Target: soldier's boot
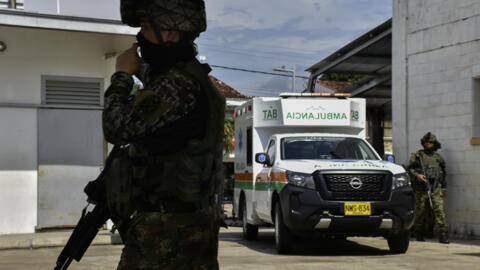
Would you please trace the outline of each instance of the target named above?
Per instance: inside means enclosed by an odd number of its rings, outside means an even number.
[[[430,239],[434,238],[434,233],[433,226],[429,228],[428,227],[425,234],[425,238]]]
[[[449,240],[447,234],[447,233],[442,231],[442,232],[439,233],[439,242],[445,244],[449,244]]]
[[[425,242],[425,241],[424,237],[422,233],[416,232],[415,235],[416,241],[418,241]]]

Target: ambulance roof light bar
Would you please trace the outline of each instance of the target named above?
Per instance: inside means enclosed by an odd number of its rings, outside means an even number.
[[[281,92],[280,97],[284,98],[293,97],[331,97],[344,98],[349,97],[352,95],[349,93],[282,93]]]

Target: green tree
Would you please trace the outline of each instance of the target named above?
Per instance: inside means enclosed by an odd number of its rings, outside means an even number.
[[[228,117],[225,119],[224,128],[224,155],[227,155],[233,152],[234,148],[234,118],[232,117]]]
[[[321,75],[320,80],[322,80],[339,81],[352,82],[356,81],[362,78],[364,75],[348,73],[326,73],[326,74]]]

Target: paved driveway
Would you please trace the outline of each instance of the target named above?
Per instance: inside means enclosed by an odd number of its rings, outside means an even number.
[[[286,256],[278,255],[274,247],[274,235],[273,230],[262,230],[258,241],[250,242],[241,239],[241,228],[233,228],[222,234],[220,257],[221,268],[226,270],[243,269],[263,269],[267,270],[290,269],[354,270],[359,269],[371,270],[378,269],[417,269],[428,270],[451,269],[466,269],[471,270],[480,268],[480,241],[455,241],[448,245],[439,244],[437,240],[424,242],[410,242],[410,247],[406,254],[396,255],[390,254],[386,240],[382,238],[350,238],[346,241],[312,241],[296,246],[292,255]]]
[[[277,255],[274,246],[274,237],[273,230],[269,229],[261,230],[259,240],[251,242],[243,240],[241,236],[241,228],[231,227],[230,229],[221,231],[220,240],[219,259],[222,270],[250,270],[259,269],[263,270],[298,269],[304,270],[313,269],[358,270],[363,269],[367,270],[384,269],[392,270],[401,269],[415,269],[430,270],[451,269],[455,270],[464,269],[480,269],[480,247],[479,242],[469,241],[460,242],[456,241],[449,245],[442,245],[435,241],[423,243],[412,241],[408,253],[400,255],[390,255],[386,241],[381,238],[350,238],[346,241],[334,241],[312,242],[300,245],[296,247],[293,255],[283,256]],[[29,250],[6,250],[0,251],[0,269],[16,270],[35,269],[52,269],[60,248],[45,248]],[[73,262],[69,269],[114,269],[118,262],[122,246],[91,246],[80,263]]]

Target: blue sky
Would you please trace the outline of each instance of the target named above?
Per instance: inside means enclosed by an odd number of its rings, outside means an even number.
[[[309,76],[304,70],[391,17],[392,13],[392,0],[206,0],[208,24],[207,32],[203,33],[197,41],[200,54],[206,57],[206,62],[214,65],[270,72],[275,68],[285,67],[291,69],[295,66],[298,76]],[[280,92],[291,91],[292,78],[250,73],[214,68],[212,74],[245,95],[252,96],[275,96]],[[56,13],[58,3],[60,3],[60,14],[113,19],[119,19],[119,0],[31,0],[25,0],[25,9],[48,13]],[[307,82],[299,77],[296,81],[296,91],[304,90]]]
[[[298,75],[309,76],[304,70],[391,17],[392,13],[392,1],[387,0],[253,0],[206,0],[208,23],[207,32],[203,33],[197,41],[200,54],[204,56],[209,64],[270,72],[275,68],[285,67],[292,70],[294,64]],[[280,92],[291,91],[292,87],[291,78],[273,76],[214,68],[212,74],[245,95],[254,96],[274,96]],[[304,90],[306,84],[306,79],[296,78],[296,91]]]

